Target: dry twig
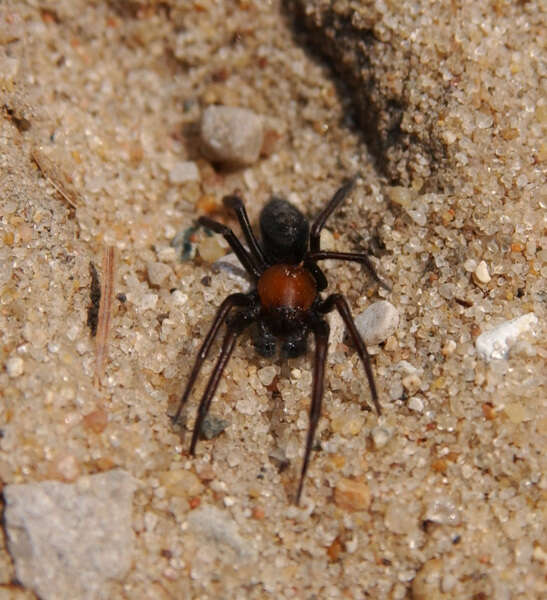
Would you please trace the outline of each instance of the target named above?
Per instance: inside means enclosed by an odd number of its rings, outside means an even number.
[[[115,249],[108,245],[104,250],[102,265],[103,279],[102,279],[97,328],[96,341],[96,359],[95,382],[96,387],[100,387],[104,372],[107,350],[108,336],[110,328],[114,287],[115,265]]]

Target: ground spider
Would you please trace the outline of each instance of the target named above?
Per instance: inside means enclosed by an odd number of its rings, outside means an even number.
[[[308,335],[313,332],[315,339],[315,357],[313,367],[313,388],[305,452],[295,503],[299,503],[320,413],[324,387],[324,374],[330,325],[321,317],[336,308],[340,314],[353,341],[366,373],[374,405],[379,415],[381,411],[369,357],[365,344],[354,324],[347,301],[341,294],[333,294],[323,299],[319,293],[327,287],[327,279],[316,262],[327,259],[353,261],[363,264],[377,283],[387,288],[377,275],[366,254],[320,251],[320,233],[327,219],[353,189],[353,180],[341,187],[311,225],[298,209],[285,200],[273,197],[266,205],[260,215],[261,245],[257,240],[251,228],[242,199],[235,194],[223,198],[224,205],[236,212],[248,249],[245,248],[230,228],[207,217],[199,217],[198,224],[224,236],[252,280],[253,287],[249,293],[235,293],[228,296],[222,303],[199,351],[176,413],[172,419],[176,423],[189,396],[200,369],[222,324],[226,322],[227,328],[221,351],[200,403],[190,445],[190,454],[194,455],[200,432],[223,371],[234,348],[238,336],[251,324],[256,324],[252,335],[254,346],[259,354],[266,357],[273,356],[280,341],[282,354],[287,357],[298,357],[306,352]]]

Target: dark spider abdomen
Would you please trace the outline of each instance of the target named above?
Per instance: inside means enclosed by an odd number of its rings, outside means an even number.
[[[309,233],[309,223],[299,210],[284,199],[278,198],[272,198],[260,213],[260,228],[263,245],[269,258],[276,263],[296,264],[301,261],[307,249]]]

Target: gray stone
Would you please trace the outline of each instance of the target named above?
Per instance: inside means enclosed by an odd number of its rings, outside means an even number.
[[[80,478],[74,485],[54,481],[8,485],[3,489],[6,502],[5,517],[9,551],[14,561],[17,579],[43,599],[57,600],[63,598],[93,599],[98,597],[106,580],[123,577],[130,567],[133,547],[132,512],[132,497],[135,487],[133,477],[121,470],[114,470],[104,473]]]
[[[243,166],[253,164],[258,159],[263,141],[263,127],[261,118],[250,110],[238,107],[220,106],[210,106],[203,112],[201,124],[201,137],[202,151],[209,159],[235,166]]]

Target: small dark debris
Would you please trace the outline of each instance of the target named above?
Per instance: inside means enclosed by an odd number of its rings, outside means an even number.
[[[99,277],[95,266],[92,261],[89,264],[89,269],[91,281],[90,286],[90,304],[87,313],[87,325],[90,329],[92,337],[95,337],[97,332],[99,307],[101,295],[101,291]]]
[[[283,451],[279,448],[275,448],[269,453],[268,457],[279,473],[281,473],[287,469],[290,464],[290,462]]]
[[[516,294],[517,298],[522,298],[525,294],[525,289],[521,287],[517,289],[517,293]]]
[[[21,115],[17,114],[15,110],[7,106],[4,106],[6,113],[17,129],[21,133],[28,131],[31,127],[30,121]]]
[[[455,299],[456,303],[457,303],[465,308],[468,308],[473,306],[473,302],[465,299],[456,297]]]
[[[116,295],[117,300],[121,303],[123,304],[127,301],[127,297],[125,293],[120,293]]]
[[[201,279],[201,284],[205,286],[206,287],[210,287],[210,286],[212,282],[212,279],[208,274]]]
[[[461,536],[459,535],[457,535],[453,537],[452,542],[455,545],[459,544],[461,540]]]
[[[193,99],[185,99],[183,102],[183,112],[187,113],[188,112],[192,109],[195,104],[195,100]]]
[[[433,520],[425,519],[421,524],[421,529],[426,533],[431,533],[432,530],[435,524]]]
[[[158,323],[161,325],[163,321],[169,317],[169,313],[159,313],[157,317]]]
[[[211,415],[206,417],[203,422],[201,429],[201,436],[205,439],[210,440],[220,435],[226,428],[229,424],[228,421],[219,418]]]
[[[382,565],[386,566],[390,566],[392,565],[392,561],[391,560],[386,558],[383,558],[381,559]]]

